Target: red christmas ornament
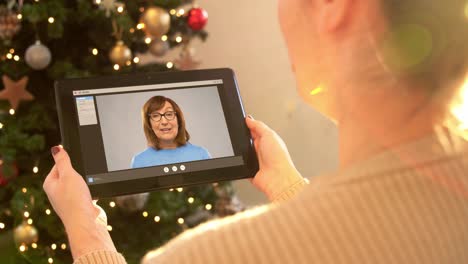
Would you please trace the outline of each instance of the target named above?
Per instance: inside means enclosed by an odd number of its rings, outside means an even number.
[[[197,31],[203,29],[206,24],[208,20],[208,12],[205,10],[201,8],[193,8],[188,12],[187,22],[190,28]]]
[[[8,176],[4,175],[3,161],[0,158],[0,187],[2,186],[6,186],[11,179],[17,176],[19,172],[18,168],[16,164],[12,164],[11,166],[12,171],[12,175]]]

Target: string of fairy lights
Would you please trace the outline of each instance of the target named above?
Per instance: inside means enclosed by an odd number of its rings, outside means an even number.
[[[47,259],[48,263],[54,263],[54,251],[59,250],[67,250],[68,246],[66,242],[57,241],[49,245],[41,245],[38,238],[37,231],[33,226],[34,220],[32,217],[27,205],[25,204],[23,214],[23,223],[14,230],[16,232],[20,227],[29,231],[29,240],[25,243],[18,243],[18,250],[23,253],[31,249],[34,250],[45,248],[48,254]],[[6,54],[0,57],[1,60],[11,60],[15,62],[20,62],[23,58],[14,48],[10,48]],[[139,64],[141,60],[135,55],[123,64],[114,63],[112,67],[114,71],[119,71],[124,67]],[[160,223],[163,219],[156,213],[144,211],[140,215],[145,219],[151,219],[156,223]],[[149,45],[154,41],[169,42],[169,36],[165,34],[157,39],[150,36],[145,36],[143,40],[145,44]],[[171,9],[168,13],[172,16],[181,17],[186,14],[186,10],[182,8],[178,9]],[[132,34],[145,29],[146,25],[140,21],[134,27],[130,28],[129,33]],[[125,6],[123,3],[115,2],[117,14],[123,14],[125,11]],[[183,43],[184,37],[180,33],[176,33],[171,39],[177,43]],[[33,174],[38,174],[40,170],[39,167],[39,160],[37,160],[31,169]],[[98,56],[102,51],[95,47],[90,47],[89,52],[94,56]],[[196,198],[190,195],[187,199],[187,204],[195,204]],[[0,217],[0,231],[7,229],[7,225]],[[50,208],[46,208],[43,213],[46,217],[51,216],[53,212]],[[171,70],[174,66],[174,61],[168,61],[164,65]],[[50,16],[46,21],[50,24],[56,23],[56,17]],[[204,209],[208,211],[212,210],[213,205],[209,203],[203,205]],[[185,221],[183,217],[176,218],[177,224],[184,225]],[[29,190],[23,186],[21,190],[24,195],[29,195]],[[94,4],[98,5],[102,5],[105,0],[93,0]],[[15,108],[10,108],[8,112],[13,117],[16,113]],[[109,206],[111,209],[116,207],[116,201],[110,201]],[[19,21],[23,20],[23,16],[20,11],[16,16]],[[183,192],[183,188],[169,189],[169,191]],[[113,229],[109,223],[106,229],[111,232]],[[138,9],[142,13],[146,10],[143,6]],[[4,128],[4,124],[0,122],[0,130]],[[0,166],[4,161],[0,158]],[[40,0],[33,0],[36,2],[42,1]],[[218,184],[212,184],[215,186]]]
[[[29,248],[36,249],[40,248],[40,244],[38,242],[38,238],[31,243],[22,243],[17,247],[21,253],[26,252]],[[55,242],[49,245],[43,245],[48,248],[50,252],[57,250],[66,250],[68,246],[66,242]],[[159,223],[162,219],[158,214],[152,214],[147,211],[143,211],[141,214],[142,217],[146,219],[152,219],[155,223]],[[29,211],[25,210],[23,213],[24,223],[31,226],[34,222]],[[190,195],[187,199],[188,204],[193,204],[196,198]],[[208,211],[212,210],[213,206],[209,203],[204,205],[204,209]],[[185,219],[182,217],[180,217],[176,220],[178,224],[182,225],[185,223]],[[48,208],[44,210],[45,216],[49,216],[53,213],[51,209]],[[116,202],[114,201],[109,201],[109,208],[116,208]],[[168,190],[171,191],[183,192],[183,188],[172,188]],[[7,227],[5,223],[0,221],[0,231]],[[49,252],[48,263],[52,263],[55,261]],[[29,190],[25,187],[22,188],[22,193],[27,194]],[[110,233],[113,229],[112,225],[108,224],[107,229]],[[217,187],[217,182],[212,185]]]

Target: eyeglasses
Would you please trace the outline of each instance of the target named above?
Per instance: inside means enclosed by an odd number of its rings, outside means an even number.
[[[156,122],[160,121],[163,116],[169,121],[175,119],[176,115],[176,112],[174,111],[168,111],[162,114],[158,113],[159,112],[152,113],[148,115],[154,122]]]

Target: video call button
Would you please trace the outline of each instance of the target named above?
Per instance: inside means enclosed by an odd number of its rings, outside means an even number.
[[[164,167],[164,169],[163,169],[165,173],[168,173],[169,172],[169,168],[168,167]]]
[[[186,167],[184,165],[180,165],[180,170],[185,171]]]
[[[173,166],[172,169],[173,172],[176,172],[178,168],[176,167],[178,166]]]

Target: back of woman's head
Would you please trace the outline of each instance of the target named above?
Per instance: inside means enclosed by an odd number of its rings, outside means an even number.
[[[401,81],[411,83],[410,87],[421,87],[426,90],[432,98],[442,104],[450,105],[449,114],[449,119],[453,126],[454,119],[458,119],[457,126],[468,124],[468,106],[468,91],[463,92],[461,87],[466,84],[467,79],[468,59],[468,2],[464,0],[381,0],[383,12],[388,22],[388,29],[382,44],[382,60],[387,69]],[[456,116],[456,105],[463,108],[465,112],[464,117]]]
[[[437,90],[446,86],[451,81],[465,77],[468,63],[468,14],[466,10],[468,5],[466,0],[381,0],[383,10],[389,25],[387,36],[384,41],[384,60],[392,72],[402,77],[424,82],[426,87]]]

